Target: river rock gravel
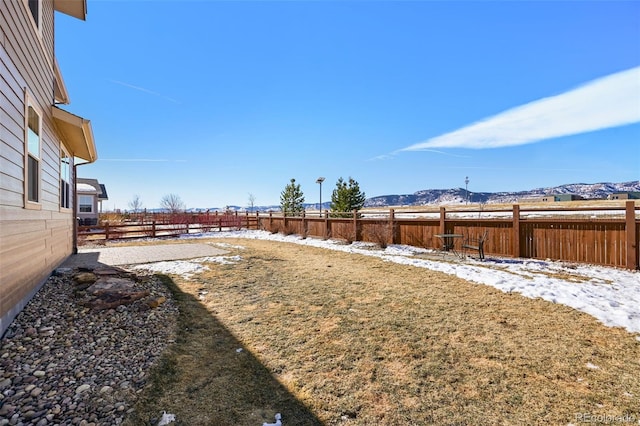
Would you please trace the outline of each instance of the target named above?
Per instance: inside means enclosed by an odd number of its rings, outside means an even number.
[[[175,338],[177,307],[167,287],[157,277],[136,275],[134,285],[150,292],[148,297],[113,309],[97,310],[89,308],[83,301],[83,292],[78,290],[72,277],[78,271],[59,269],[47,281],[10,325],[0,341],[0,426],[11,425],[73,425],[92,426],[121,424],[132,408],[148,377],[148,372],[163,351]]]

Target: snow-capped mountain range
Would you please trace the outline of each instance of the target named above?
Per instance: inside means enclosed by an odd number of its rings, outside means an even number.
[[[572,194],[579,196],[585,199],[606,199],[610,194],[624,192],[640,192],[640,180],[621,183],[602,183],[588,184],[580,183],[568,184],[554,187],[538,188],[526,191],[510,192],[475,192],[469,191],[468,202],[493,204],[498,203],[513,203],[523,200],[547,195]],[[421,190],[411,194],[378,196],[366,199],[365,207],[376,207],[410,205],[438,205],[462,203],[467,202],[467,193],[465,188],[455,188],[451,189],[437,189]]]
[[[640,192],[640,180],[620,183],[598,183],[592,184],[578,183],[514,192],[475,192],[469,191],[469,202],[490,204],[505,203],[515,203],[546,195],[571,194],[577,195],[584,199],[605,199],[611,194],[629,192]],[[364,207],[412,206],[433,205],[449,205],[467,202],[467,194],[464,188],[453,188],[451,189],[435,189],[421,190],[411,194],[375,196],[367,199]],[[223,211],[246,211],[248,207],[231,205],[224,208],[197,209],[188,209],[192,211],[218,210]],[[280,205],[271,205],[269,206],[255,206],[249,211],[280,211]],[[304,208],[317,211],[318,203],[305,203]],[[331,208],[331,201],[323,201],[323,210]]]

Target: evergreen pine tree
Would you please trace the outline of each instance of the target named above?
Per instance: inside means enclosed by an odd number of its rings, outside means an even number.
[[[281,193],[280,200],[281,208],[284,216],[299,216],[304,210],[304,196],[301,190],[300,185],[295,183],[295,179],[292,178],[290,182]]]
[[[361,210],[364,206],[366,199],[365,193],[360,191],[359,185],[357,181],[350,177],[348,186],[349,194],[349,201],[351,210]]]
[[[336,187],[333,191],[331,199],[331,204],[332,216],[337,217],[350,217],[353,210],[360,210],[364,205],[366,198],[364,193],[360,191],[359,185],[357,181],[350,177],[348,183],[344,181],[342,177],[340,177],[336,184]]]

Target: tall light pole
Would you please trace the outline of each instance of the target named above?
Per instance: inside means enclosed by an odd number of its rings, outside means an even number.
[[[469,179],[467,175],[465,178],[465,183],[466,201],[467,206],[469,201],[469,196],[468,187]]]
[[[319,195],[319,201],[320,199],[319,208],[319,216],[322,217],[322,184],[325,179],[324,177],[319,177],[316,181],[319,185],[319,190],[320,188]]]

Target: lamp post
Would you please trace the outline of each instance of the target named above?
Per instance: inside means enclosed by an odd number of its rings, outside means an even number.
[[[319,216],[322,217],[322,184],[325,179],[324,177],[319,177],[316,181],[319,185]]]
[[[469,201],[469,196],[468,187],[469,179],[467,175],[465,178],[465,183],[466,201],[467,206]]]

